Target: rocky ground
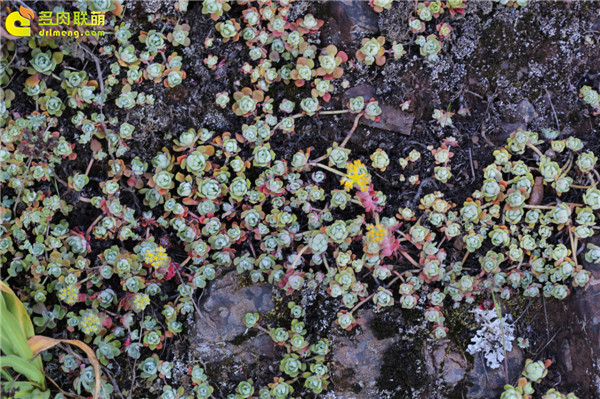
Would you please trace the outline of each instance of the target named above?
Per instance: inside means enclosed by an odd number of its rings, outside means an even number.
[[[369,93],[385,104],[383,121],[359,126],[350,148],[365,155],[380,147],[394,156],[404,156],[411,150],[437,142],[443,133],[430,120],[432,110],[453,103],[470,109],[470,117],[457,118],[452,133],[460,142],[456,163],[464,171],[450,185],[429,187],[450,193],[458,203],[481,181],[481,168],[489,161],[491,154],[518,127],[532,129],[557,128],[564,134],[576,134],[595,150],[599,148],[600,121],[588,115],[576,93],[583,84],[598,84],[600,51],[598,44],[584,44],[585,34],[600,42],[600,3],[584,2],[534,3],[524,9],[502,7],[489,1],[472,1],[469,6],[476,10],[460,18],[439,62],[430,64],[412,52],[404,62],[390,62],[381,69],[360,65],[346,73],[352,87],[344,96]],[[328,314],[327,299],[306,291],[297,298],[312,307],[315,332],[330,339],[333,344],[332,381],[328,398],[497,398],[506,380],[504,367],[493,370],[485,366],[483,358],[470,356],[465,350],[477,325],[466,308],[451,311],[449,340],[430,341],[422,319],[416,313],[392,309],[381,312],[365,309],[358,314],[358,333],[344,334],[332,327],[335,314]],[[600,343],[600,306],[597,300],[600,268],[588,265],[595,277],[589,287],[564,302],[516,299],[505,304],[504,312],[512,314],[519,335],[532,337],[529,348],[521,349],[516,344],[508,356],[508,380],[514,384],[526,358],[548,358],[554,362],[544,388],[556,387],[565,392],[575,391],[581,398],[600,397],[600,370],[598,366]],[[233,381],[270,375],[279,357],[267,335],[246,332],[240,321],[243,313],[256,311],[270,315],[275,323],[287,300],[267,284],[249,286],[233,272],[214,281],[201,301],[202,316],[195,321],[196,331],[179,356],[203,360],[224,393]],[[149,118],[148,138],[138,144],[143,147],[178,118],[222,131],[236,127],[214,105],[206,95],[225,89],[234,80],[228,72],[235,69],[242,47],[238,44],[225,48],[232,63],[218,70],[215,81],[200,62],[191,71],[193,85],[165,94],[170,106]],[[396,7],[386,13],[376,15],[366,3],[346,1],[318,3],[300,1],[296,6],[299,13],[307,9],[326,19],[323,38],[352,54],[362,37],[383,34],[390,40],[407,41],[404,25],[410,6]],[[310,144],[316,146],[341,138],[352,122],[341,117],[305,121],[295,137],[283,139],[278,151],[288,155]],[[389,193],[388,202],[399,205],[412,201],[416,192],[398,191],[396,171],[392,167],[379,181]],[[189,12],[199,18],[192,30],[195,43],[186,54],[202,54],[201,39],[209,29],[196,6]],[[413,101],[408,113],[398,108],[407,99]]]
[[[592,117],[577,94],[583,85],[600,86],[600,2],[589,1],[533,2],[526,8],[509,8],[487,0],[470,0],[468,13],[455,19],[453,34],[445,43],[438,63],[426,62],[414,44],[403,59],[378,67],[357,63],[344,74],[351,88],[337,90],[331,101],[332,109],[341,107],[346,97],[369,94],[381,102],[384,113],[381,122],[362,121],[348,146],[355,154],[367,156],[379,147],[387,151],[392,160],[441,142],[443,137],[454,136],[459,144],[452,166],[457,171],[450,185],[432,181],[409,189],[399,183],[400,170],[397,164],[374,178],[377,188],[386,193],[391,210],[414,203],[420,194],[436,190],[444,192],[447,198],[459,204],[482,183],[482,168],[492,160],[492,154],[517,127],[535,130],[550,128],[581,138],[590,150],[600,151],[600,117]],[[358,328],[350,334],[333,325],[338,307],[327,296],[307,290],[288,297],[268,284],[253,284],[230,270],[211,282],[198,301],[201,316],[190,315],[186,325],[193,332],[168,347],[175,363],[174,376],[180,385],[188,383],[187,368],[191,362],[202,362],[218,397],[225,397],[239,381],[253,378],[255,382],[271,380],[282,356],[266,333],[248,332],[241,321],[246,312],[261,312],[273,326],[286,314],[289,300],[306,304],[310,335],[328,338],[333,348],[330,386],[325,398],[497,398],[507,380],[514,385],[527,358],[550,359],[554,362],[542,386],[575,393],[581,398],[600,398],[600,266],[586,265],[594,276],[586,290],[577,290],[565,301],[517,298],[504,302],[503,313],[512,315],[518,336],[530,337],[530,347],[522,349],[515,344],[508,356],[508,368],[489,369],[482,358],[465,352],[477,327],[469,307],[448,310],[447,323],[450,329],[447,340],[432,340],[420,310],[403,310],[398,306],[379,311],[366,307],[357,314]],[[155,96],[157,105],[129,110],[111,109],[110,113],[139,127],[129,155],[147,161],[175,135],[191,127],[236,132],[241,126],[240,119],[214,105],[215,93],[245,86],[238,81],[246,78],[240,71],[247,49],[241,42],[218,43],[209,51],[228,61],[212,72],[201,61],[210,53],[203,45],[205,37],[215,36],[214,23],[201,12],[201,2],[191,2],[186,18],[191,27],[191,45],[182,51],[188,76],[184,84],[171,89],[148,84],[146,92]],[[406,21],[413,11],[411,1],[400,2],[388,11],[377,15],[366,1],[299,1],[294,3],[293,14],[311,12],[326,21],[320,39],[354,55],[363,37],[385,35],[388,41],[409,42]],[[288,157],[307,147],[326,148],[332,141],[341,141],[352,125],[352,117],[327,116],[302,119],[294,136],[278,135],[270,141],[278,156]],[[469,108],[470,116],[454,116],[454,126],[443,130],[430,119],[434,109],[445,109],[451,104],[453,109]],[[72,213],[71,225],[84,227],[94,208],[81,202]],[[173,8],[169,2],[139,1],[131,12],[160,12]],[[71,167],[84,169],[90,160],[83,153]],[[287,98],[302,98],[302,90],[288,89]],[[89,178],[100,177],[105,171],[94,169]],[[401,103],[411,100],[409,110],[401,111]],[[425,161],[417,167],[427,170],[432,166]]]

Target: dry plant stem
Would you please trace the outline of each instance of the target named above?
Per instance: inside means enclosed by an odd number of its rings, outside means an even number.
[[[332,110],[328,111],[319,111],[315,114],[322,115],[331,115],[348,113],[351,111],[347,110]],[[292,119],[297,119],[304,116],[306,116],[309,114],[302,113],[298,113],[291,116]],[[273,131],[281,127],[281,122],[279,122],[273,129]]]
[[[358,126],[360,119],[363,115],[362,113],[359,113],[354,120],[353,126],[346,136],[345,138],[340,145],[341,148],[344,148],[352,136]]]
[[[548,100],[550,103],[550,107],[552,108],[552,112],[554,115],[554,119],[556,122],[556,130],[557,128],[560,133],[560,125],[558,122],[558,114],[557,116],[556,111],[554,108],[554,104],[552,104],[552,99],[550,96],[550,94],[546,88],[544,87],[545,92],[546,90],[546,95],[548,96]]]
[[[461,260],[461,264],[463,265],[464,268],[464,265],[470,253],[468,250],[463,257],[462,262]]]
[[[559,327],[559,328],[542,348],[535,354],[534,358],[537,358],[540,353],[553,341],[556,336],[562,329],[562,327]]]
[[[192,258],[189,256],[178,266],[181,268],[185,266]]]
[[[596,182],[592,175],[590,173],[590,179],[592,183],[594,189],[595,187],[596,189]],[[600,181],[600,175],[596,169],[592,169],[592,171],[596,176]]]
[[[566,175],[570,170],[572,166],[573,158],[572,154],[569,154],[569,157],[567,161],[563,166],[561,169],[561,175]]]
[[[568,187],[580,189],[586,189],[593,188],[593,186],[584,186],[582,185],[572,184]]]
[[[347,143],[356,129],[358,125],[358,123],[363,114],[361,113],[362,114],[358,114],[354,121],[353,125],[351,129],[340,146],[342,148],[344,148]],[[318,158],[313,161],[315,164],[328,158],[328,154],[324,154]]]
[[[331,110],[329,111],[321,111],[317,113],[320,115],[328,115],[343,114],[351,112],[348,110]]]
[[[174,269],[176,272],[180,280],[181,284],[185,284],[185,282],[179,271],[179,267],[174,265]],[[199,317],[200,316],[202,315],[194,299],[192,298],[191,297],[191,301]]]
[[[550,338],[549,333],[549,329],[548,318],[546,308],[545,298],[546,297],[542,296],[544,312],[545,317],[546,329],[547,339],[549,340]]]
[[[94,62],[96,67],[97,75],[98,82],[100,86],[101,98],[103,102],[106,100],[104,85],[104,81],[100,61],[96,55],[86,46],[82,44],[79,44],[84,51],[88,53]],[[105,105],[100,105],[99,107],[102,117],[100,122],[105,133],[109,131],[108,130],[104,120],[103,107]],[[113,154],[109,151],[110,158],[114,160]]]
[[[55,179],[60,183],[66,187],[69,188],[68,183],[66,182],[56,175],[54,175]]]
[[[555,208],[557,206],[551,205],[553,206],[547,205],[532,205],[527,204],[523,205],[524,208],[541,209],[545,209],[550,210]],[[574,203],[570,203],[564,202],[566,205],[574,207],[583,207],[586,205]]]
[[[85,397],[66,392],[51,378],[43,371],[42,372],[46,378],[47,379],[64,395],[68,397],[70,397],[78,399],[85,399]]]
[[[22,185],[19,191],[12,210],[13,214],[14,214],[19,203],[20,198],[25,187],[26,186]],[[29,172],[30,166],[32,162],[33,158],[30,158],[27,164],[27,168],[25,174],[27,175]]]
[[[97,223],[101,221],[100,220],[105,216],[102,214],[100,214],[93,222],[88,228],[86,231],[86,236],[88,236]]]
[[[569,238],[571,246],[573,257],[572,255],[576,267],[578,266],[577,253],[577,238],[574,237],[572,230],[572,226],[568,226],[569,236]]]
[[[315,163],[311,163],[311,165],[317,166],[330,172],[344,177],[345,175],[345,174],[341,172],[323,164],[316,162]]]
[[[546,87],[545,90],[545,91],[548,97],[555,120],[557,127],[557,129],[560,133],[560,127],[558,117],[555,109],[552,102],[550,94],[547,89]]]
[[[475,173],[473,161],[472,157],[472,153],[471,148],[468,149],[470,164],[470,166],[473,178],[475,178]]]
[[[92,157],[89,162],[85,172],[85,174],[87,177],[89,173],[94,162],[94,157]]]
[[[268,335],[270,335],[270,332],[266,329],[263,327],[259,325],[258,325],[254,328],[256,328],[261,331]]]
[[[113,373],[110,372],[107,368],[103,366],[102,368],[104,371],[105,375],[107,375],[110,379],[112,383],[116,393],[123,399],[125,399],[114,377]]]
[[[420,269],[421,266],[406,252],[400,249],[399,248],[399,253],[414,266]]]
[[[327,159],[328,155],[327,153],[317,158],[312,162],[310,163],[314,164],[318,163],[326,159]]]
[[[556,208],[554,207],[556,206],[538,205],[532,205],[526,204],[525,203],[524,208],[541,209],[546,209],[548,210]]]
[[[499,303],[496,299],[495,295],[493,291],[491,291],[494,304],[496,308],[496,312],[500,323],[500,326],[502,337],[503,348],[504,354],[505,378],[506,384],[509,384],[508,366],[506,345],[503,320],[501,308]]]
[[[134,364],[132,370],[132,382],[131,387],[128,394],[128,399],[132,399],[132,394],[135,387],[136,379],[136,370],[137,362],[138,358],[134,359]],[[138,344],[141,343],[142,337],[143,334],[139,334]],[[144,313],[142,310],[142,320],[144,317]]]
[[[527,143],[527,146],[533,150],[537,155],[541,157],[545,155],[534,145],[530,143]]]
[[[327,260],[326,257],[327,256],[323,256],[322,258],[328,274],[329,274],[330,270],[331,270]]]
[[[374,292],[367,297],[356,305],[350,312],[352,314],[358,309],[365,303],[372,299],[374,296]]]
[[[291,269],[295,269],[295,267],[304,253],[308,250],[308,245],[306,245],[298,252],[293,262],[290,267]]]
[[[364,304],[374,297],[375,293],[373,293],[371,294],[356,305],[350,312],[352,314]],[[399,279],[402,278],[399,276],[397,276],[389,282],[388,287],[389,287]]]

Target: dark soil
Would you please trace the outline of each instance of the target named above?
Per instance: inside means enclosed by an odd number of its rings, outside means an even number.
[[[378,100],[394,108],[411,99],[410,112],[415,119],[410,136],[360,125],[348,147],[365,162],[373,151],[380,147],[389,153],[392,162],[389,169],[374,176],[375,187],[387,195],[388,208],[383,215],[392,216],[398,208],[414,204],[418,195],[441,190],[450,201],[460,204],[481,184],[483,168],[492,160],[492,154],[517,127],[539,131],[544,128],[553,128],[581,138],[590,150],[600,151],[600,118],[591,117],[578,96],[579,88],[586,84],[597,88],[600,83],[600,18],[598,2],[534,2],[527,8],[509,8],[487,1],[470,1],[467,13],[454,19],[452,37],[445,42],[439,62],[429,63],[418,54],[418,46],[407,46],[408,54],[400,60],[390,60],[382,67],[354,64],[344,75],[351,87],[370,86]],[[192,127],[234,132],[241,131],[242,119],[235,116],[230,109],[221,110],[214,103],[215,93],[245,86],[246,78],[240,71],[248,50],[242,43],[216,41],[211,50],[204,47],[204,38],[218,36],[210,19],[201,13],[202,2],[190,2],[189,10],[182,21],[191,25],[191,45],[181,51],[187,73],[185,84],[172,89],[149,84],[139,90],[155,96],[156,104],[126,111],[107,105],[104,111],[136,126],[136,136],[126,157],[138,157],[147,162],[176,135]],[[581,319],[574,317],[573,303],[535,300],[530,303],[508,303],[507,308],[516,318],[524,311],[518,330],[533,338],[526,357],[551,358],[555,363],[543,385],[567,392],[574,391],[582,398],[599,397],[594,387],[599,378],[594,363],[596,348]],[[353,54],[363,36],[385,35],[388,41],[405,42],[412,39],[404,28],[413,6],[411,1],[401,2],[389,11],[376,15],[368,6],[349,11],[333,3],[301,0],[294,4],[292,13],[313,13],[327,21],[321,39]],[[424,376],[420,353],[422,344],[417,337],[402,336],[383,356],[382,377],[377,381],[383,396],[399,398],[425,397],[430,380]],[[299,119],[295,135],[276,134],[270,143],[279,157],[290,159],[295,152],[312,147],[315,159],[334,141],[341,142],[353,124],[350,118],[325,115]],[[432,180],[433,163],[428,157],[403,173],[396,160],[415,149],[425,154],[428,146],[438,147],[442,139],[454,136],[459,143],[452,161],[453,178],[448,185]],[[307,321],[310,335],[318,337],[330,335],[336,307],[319,295],[308,300]],[[77,193],[67,192],[63,198],[75,206],[68,223],[84,230],[100,212],[87,203],[79,202]],[[448,316],[451,337],[464,350],[472,327],[468,319]],[[379,340],[400,335],[398,323],[393,317],[382,315],[370,324]],[[468,107],[471,116],[454,115],[454,127],[442,128],[430,120],[434,109],[456,110]],[[191,359],[187,338],[183,337],[164,348],[181,366]],[[78,159],[56,173],[64,180],[74,170],[85,170],[90,158],[87,148],[78,147]],[[276,101],[284,97],[297,101],[306,95],[308,88],[294,89],[282,83],[270,91]],[[91,182],[82,195],[89,198],[99,193],[98,180],[106,175],[107,164],[92,168]],[[128,9],[133,31],[146,28],[147,21],[134,15],[143,15],[141,2]],[[129,386],[133,364],[123,364],[115,376],[118,383]],[[213,71],[209,70],[202,61],[210,52],[227,62]],[[70,113],[66,111],[60,128],[66,137],[74,137]],[[423,183],[418,187],[398,180],[401,174],[419,174]],[[343,108],[343,89],[339,88],[326,109]],[[459,384],[445,397],[466,397],[467,385]],[[140,208],[131,194],[124,190],[120,202],[134,208]],[[97,241],[93,249],[95,254],[119,242]],[[183,369],[175,372],[179,385],[188,383]],[[584,45],[584,33],[589,32],[597,44]],[[141,387],[132,397],[143,397],[148,391]],[[171,3],[161,5],[159,12],[172,9]],[[107,104],[114,104],[112,92]]]

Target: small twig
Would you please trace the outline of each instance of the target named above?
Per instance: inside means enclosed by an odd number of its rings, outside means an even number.
[[[25,184],[22,184],[17,196],[15,203],[12,210],[13,214],[14,214],[19,203],[20,199],[20,198],[25,187]],[[32,162],[33,158],[34,157],[31,157],[28,162],[25,174],[26,176],[29,172],[30,166]]]
[[[549,331],[548,318],[546,308],[545,298],[546,297],[542,296],[544,312],[545,317],[546,329],[547,339],[549,339]]]
[[[550,94],[547,89],[548,88],[544,88],[549,100],[554,116],[557,127],[557,129],[560,133],[560,127],[558,117],[552,102]]]
[[[100,86],[101,95],[103,103],[105,100],[105,94],[103,76],[99,58],[89,49],[86,45],[80,44],[81,48],[87,53],[90,55],[96,66],[96,67],[98,82]],[[103,106],[99,107],[102,108]]]
[[[66,182],[62,179],[56,175],[54,175],[55,179],[60,183],[65,186],[65,187],[70,188],[67,182]]]
[[[88,228],[86,231],[86,236],[88,236],[97,223],[105,216],[102,214],[100,214],[93,222]]]
[[[412,258],[407,252],[400,249],[399,248],[399,253],[414,266],[418,268],[421,268],[421,265]]]
[[[295,267],[304,253],[308,250],[309,246],[307,245],[306,245],[297,253],[295,258],[290,267],[290,269],[295,269]]]
[[[346,176],[345,174],[326,165],[319,163],[310,163],[311,166],[317,166],[330,172],[341,176]]]
[[[181,284],[185,284],[185,282],[179,270],[179,267],[173,263],[174,269],[180,280]],[[193,305],[198,315],[198,316],[202,316],[202,314],[199,309],[193,298],[190,298]],[[190,259],[189,256],[188,259]]]
[[[483,100],[483,96],[479,95],[479,94],[474,92],[467,89],[463,90],[467,93],[471,94]]]
[[[43,371],[42,372],[47,379],[64,395],[70,397],[72,397],[78,399],[85,399],[85,397],[78,395],[66,392],[51,378]]]
[[[506,384],[509,384],[508,361],[507,359],[508,355],[506,348],[506,342],[504,330],[504,325],[502,313],[500,305],[496,299],[493,289],[491,292],[495,307],[496,307],[496,312],[500,323],[500,327],[502,336],[503,349],[504,353],[505,378]]]
[[[94,162],[94,157],[92,156],[89,162],[85,172],[85,174],[87,177],[91,169]]]
[[[472,152],[470,147],[468,150],[468,151],[470,163],[471,170],[473,178],[475,178],[474,163],[473,165]]]
[[[528,142],[526,145],[536,153],[540,158],[544,156],[544,154],[534,145]]]
[[[97,76],[100,87],[102,103],[99,107],[102,116],[101,119],[101,124],[103,128],[105,133],[109,131],[108,130],[104,120],[103,108],[106,100],[104,85],[104,81],[101,67],[99,58],[86,46],[80,43],[81,48],[90,55],[94,62],[96,66]],[[112,158],[112,153],[109,152],[111,156]]]
[[[124,396],[120,390],[119,386],[113,375],[108,369],[108,368],[103,366],[102,368],[107,376],[109,377],[112,383],[116,393],[123,399],[125,399]]]
[[[341,148],[344,148],[347,143],[350,139],[358,126],[360,119],[363,115],[362,113],[359,113],[356,117],[354,121],[353,125],[351,129],[348,133],[345,138],[340,145]]]
[[[192,258],[189,256],[180,264],[179,265],[180,268],[184,267]]]
[[[532,303],[532,302],[531,298],[528,304],[524,310],[521,314],[513,323],[514,325],[525,315]]]
[[[374,297],[375,293],[373,293],[367,297],[355,306],[350,312],[352,314],[364,304]],[[402,276],[398,275],[388,283],[387,287],[391,287],[397,280],[401,278],[401,277]]]
[[[572,229],[573,226],[567,226],[567,227],[569,234],[569,239],[573,255],[573,259],[576,267],[578,266],[577,253],[577,239],[574,235]]]
[[[350,312],[351,314],[355,312],[358,309],[365,303],[374,297],[374,292],[367,297],[356,305]]]
[[[553,341],[556,336],[562,329],[562,327],[559,327],[559,328],[556,332],[540,350],[535,354],[534,358],[537,358],[540,353]]]
[[[128,394],[128,399],[132,399],[132,394],[135,387],[136,379],[136,370],[137,362],[138,358],[134,358],[134,363],[132,369],[132,380],[131,387]],[[138,343],[138,344],[141,343],[143,334],[139,334]],[[142,310],[142,319],[144,319],[144,314]],[[143,329],[144,328],[140,329],[143,330]]]
[[[489,385],[489,377],[487,371],[486,365],[485,364],[485,360],[483,355],[483,351],[481,351],[482,352],[479,352],[480,356],[483,366],[484,371],[485,373],[486,381]]]

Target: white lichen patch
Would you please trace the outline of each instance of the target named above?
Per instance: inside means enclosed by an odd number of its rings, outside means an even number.
[[[512,343],[514,340],[515,327],[512,323],[512,318],[510,314],[505,315],[500,319],[495,309],[487,310],[477,308],[472,311],[475,315],[477,323],[481,326],[476,332],[474,337],[470,341],[474,342],[467,347],[467,352],[473,355],[483,353],[487,366],[493,369],[499,368],[504,359],[506,354],[512,350]],[[504,333],[504,341],[502,335],[502,330]]]

